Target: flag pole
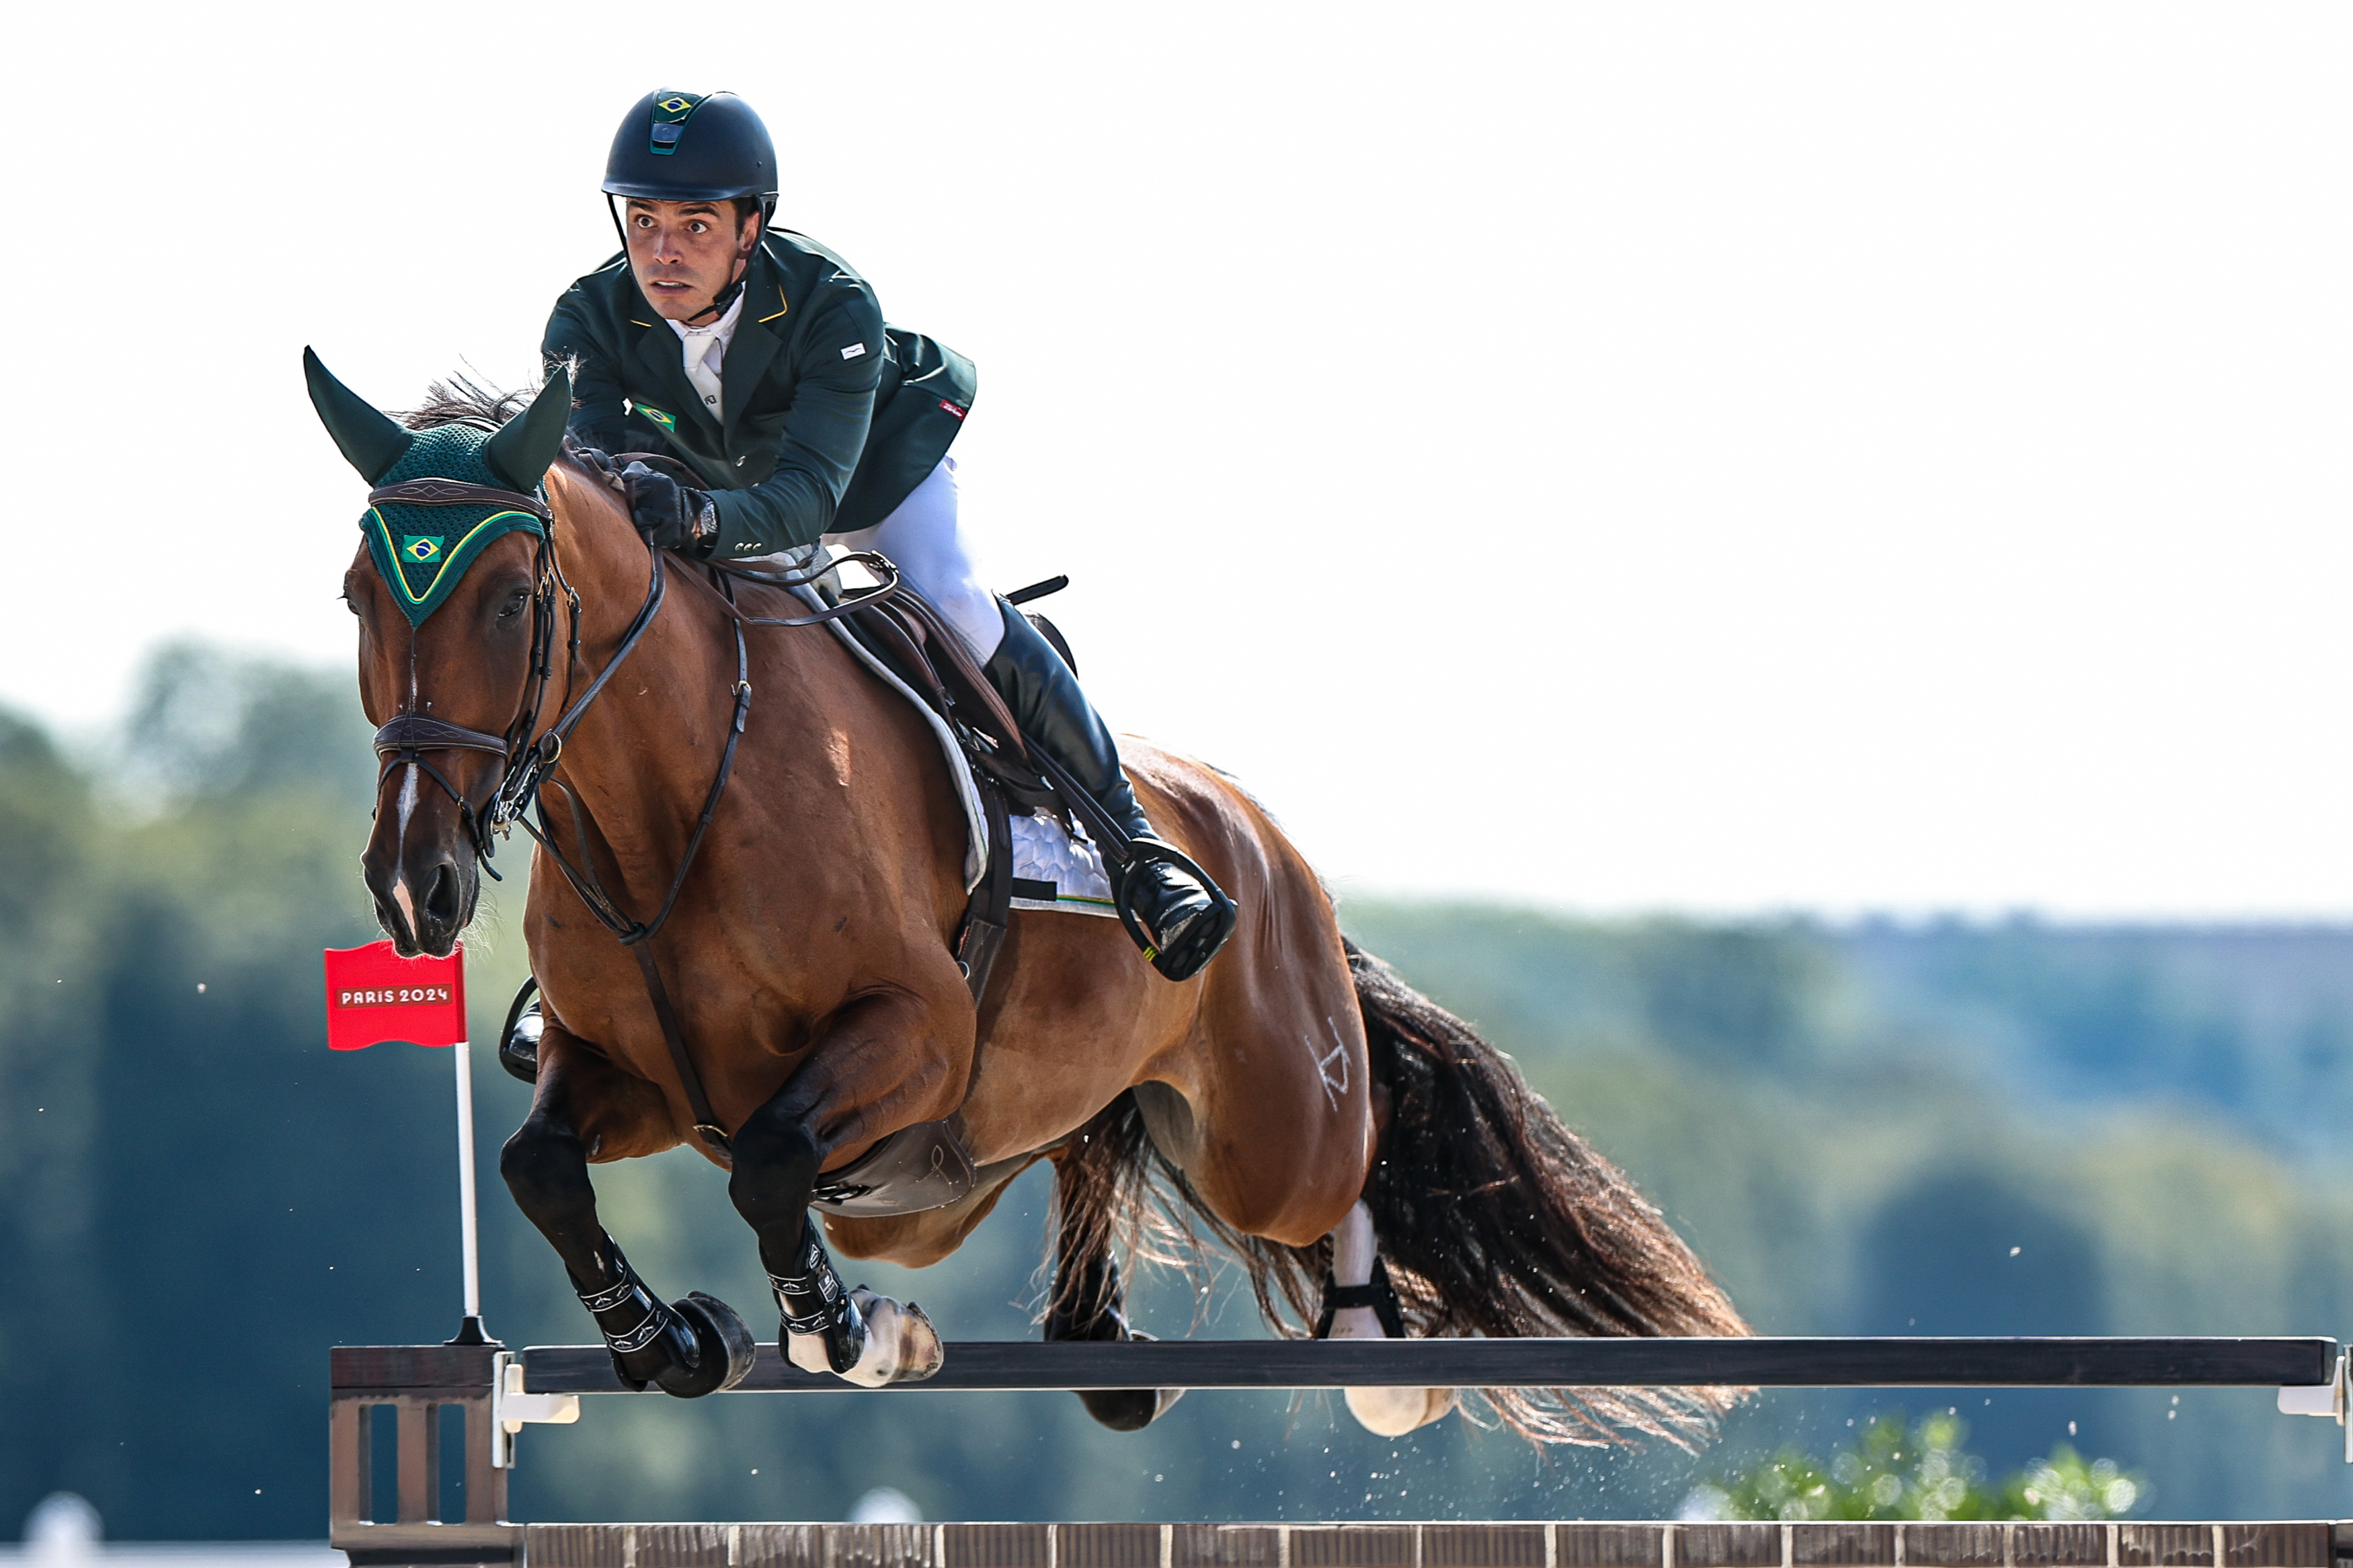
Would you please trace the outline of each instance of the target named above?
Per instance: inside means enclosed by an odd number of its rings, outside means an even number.
[[[460,1039],[453,1049],[457,1095],[464,1319],[459,1335],[451,1343],[482,1344],[490,1342],[482,1325],[480,1298],[479,1239],[470,1042]]]

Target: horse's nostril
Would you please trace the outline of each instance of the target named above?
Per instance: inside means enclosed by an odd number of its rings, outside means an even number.
[[[438,924],[454,924],[459,915],[459,881],[454,865],[445,862],[436,868],[433,881],[424,902],[425,912]]]

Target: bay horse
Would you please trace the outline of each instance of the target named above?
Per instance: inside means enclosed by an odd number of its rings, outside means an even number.
[[[979,1005],[950,949],[966,899],[967,826],[935,733],[827,629],[744,629],[807,616],[805,599],[651,552],[592,458],[565,445],[569,387],[559,372],[531,405],[463,387],[396,424],[305,356],[314,401],[332,435],[375,490],[343,594],[358,621],[358,687],[385,762],[363,868],[380,922],[401,953],[447,955],[474,915],[493,798],[522,776],[542,808],[523,929],[544,1007],[532,1110],[501,1157],[513,1199],[554,1247],[628,1383],[695,1397],[742,1377],[753,1350],[740,1317],[706,1295],[666,1304],[640,1280],[598,1220],[590,1166],[692,1143],[721,1166],[777,1290],[784,1349],[797,1363],[870,1384],[930,1374],[941,1343],[921,1312],[870,1292],[843,1293],[825,1249],[922,1268],[951,1255],[1020,1172],[1043,1158],[1056,1172],[1048,1338],[1127,1338],[1115,1253],[1174,1217],[1235,1252],[1274,1331],[1334,1335],[1744,1334],[1749,1330],[1688,1247],[1617,1170],[1562,1124],[1497,1049],[1349,942],[1314,870],[1243,788],[1206,764],[1129,738],[1120,747],[1150,818],[1236,898],[1240,925],[1218,961],[1181,984],[1157,976],[1113,920],[1018,911]],[[1534,1442],[1697,1441],[1735,1396],[1719,1390],[1480,1390],[1493,1413]],[[963,1198],[916,1213],[808,1219],[817,1184],[902,1130],[957,1116],[977,1175]],[[383,521],[408,503],[449,505],[467,524],[421,613],[409,566],[440,548]],[[1451,1390],[1357,1389],[1347,1402],[1366,1426],[1392,1436],[1447,1414]],[[665,908],[647,975],[583,898],[587,888],[640,921]],[[1106,1426],[1140,1427],[1174,1396],[1147,1390],[1083,1396]],[[692,1071],[681,1077],[649,987],[666,993]]]

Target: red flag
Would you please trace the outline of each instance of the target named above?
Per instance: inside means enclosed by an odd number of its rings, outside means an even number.
[[[328,1042],[332,1050],[356,1050],[385,1041],[406,1041],[427,1047],[453,1046],[468,1038],[461,949],[444,959],[398,957],[390,939],[353,949],[324,951]]]

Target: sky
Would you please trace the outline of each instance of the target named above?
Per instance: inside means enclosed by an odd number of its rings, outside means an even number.
[[[5,282],[19,301],[0,417],[15,439],[0,526],[16,591],[0,617],[0,702],[86,736],[117,715],[153,643],[190,635],[321,663],[352,658],[352,623],[335,597],[364,496],[309,411],[298,369],[305,342],[362,395],[397,408],[450,371],[523,382],[553,300],[613,248],[596,184],[619,116],[653,87],[738,90],[768,119],[784,162],[780,221],[839,250],[874,283],[888,315],[973,357],[981,392],[957,447],[967,514],[999,587],[1068,573],[1053,615],[1109,719],[1240,774],[1342,892],[1493,896],[1588,911],[2041,912],[2061,918],[2353,918],[2347,436],[2353,343],[2353,11],[2333,5],[128,5],[100,1],[16,15],[0,69],[19,106]]]

